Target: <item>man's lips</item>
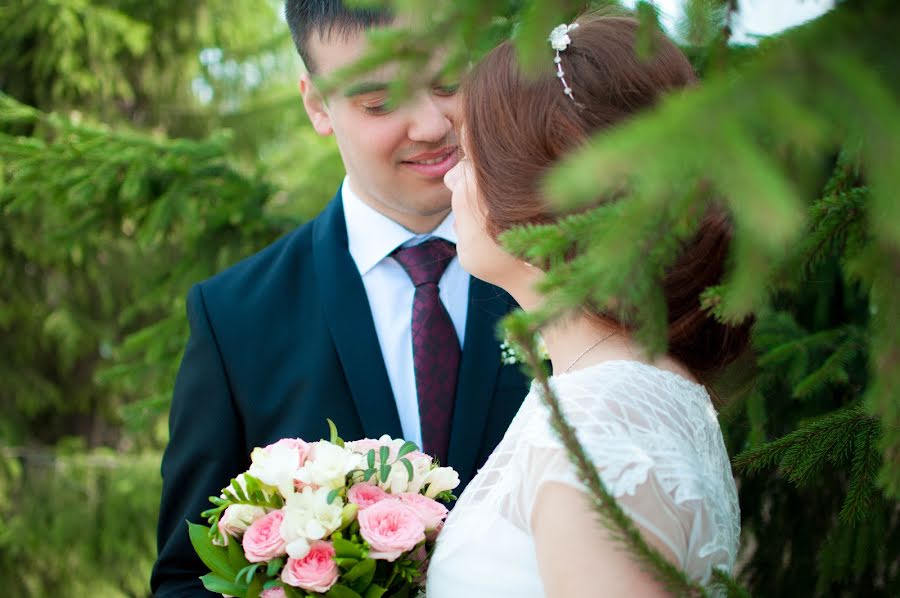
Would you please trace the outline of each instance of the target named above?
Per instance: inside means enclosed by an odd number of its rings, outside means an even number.
[[[410,159],[402,161],[402,164],[423,175],[429,177],[443,177],[458,161],[458,148],[453,146],[430,152],[426,152],[418,154]]]

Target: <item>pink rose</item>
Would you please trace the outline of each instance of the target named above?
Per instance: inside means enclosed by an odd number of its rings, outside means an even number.
[[[331,543],[324,541],[312,541],[308,554],[302,559],[289,558],[281,574],[281,580],[289,585],[313,592],[324,593],[328,591],[337,580],[339,572],[337,564],[334,559],[335,551]]]
[[[393,497],[377,486],[365,483],[359,483],[354,485],[348,490],[347,495],[348,501],[358,505],[361,510],[365,509],[384,499],[392,499]]]
[[[247,529],[243,537],[242,543],[245,555],[249,562],[264,562],[286,554],[286,541],[281,537],[280,529],[284,516],[283,510],[276,510],[253,522]]]
[[[421,518],[410,508],[398,500],[382,500],[367,508],[360,511],[358,515],[361,536],[370,546],[372,550],[369,555],[373,559],[395,561],[402,553],[410,550],[425,539],[425,529]]]
[[[437,501],[417,493],[403,493],[398,496],[400,500],[414,511],[419,516],[422,521],[426,531],[430,531],[439,530],[447,516],[449,512],[447,508]]]
[[[274,447],[284,447],[296,450],[298,455],[298,468],[303,466],[311,452],[311,448],[309,444],[302,440],[297,438],[284,438],[263,448],[269,453]]]
[[[284,590],[281,586],[276,586],[262,591],[260,594],[260,598],[287,598]]]

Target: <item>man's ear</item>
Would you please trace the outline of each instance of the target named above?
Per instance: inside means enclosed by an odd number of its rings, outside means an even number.
[[[325,100],[313,84],[309,73],[305,73],[300,77],[299,86],[303,103],[314,129],[317,133],[324,136],[331,135],[333,131],[330,115],[325,104]]]

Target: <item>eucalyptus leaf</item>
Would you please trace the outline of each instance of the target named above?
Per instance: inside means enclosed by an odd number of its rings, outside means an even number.
[[[414,477],[414,469],[410,461],[406,457],[398,460],[406,468],[408,475],[408,479],[411,483]]]
[[[266,574],[270,577],[274,577],[280,570],[284,564],[284,558],[279,557],[269,561],[266,568]]]
[[[414,442],[410,441],[406,441],[401,447],[398,454],[398,459],[403,457],[408,454],[412,452],[418,451],[418,446]]]

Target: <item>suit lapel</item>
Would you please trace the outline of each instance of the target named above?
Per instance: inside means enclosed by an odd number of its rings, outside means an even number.
[[[383,434],[398,438],[402,436],[400,420],[382,355],[363,282],[348,250],[346,226],[340,191],[315,221],[313,235],[313,252],[317,279],[321,289],[323,311],[366,436],[376,438]]]
[[[449,460],[463,479],[470,479],[473,475],[501,364],[501,355],[495,330],[499,319],[510,310],[511,301],[503,291],[473,277],[470,282],[470,287],[465,338],[457,388],[449,450]]]

